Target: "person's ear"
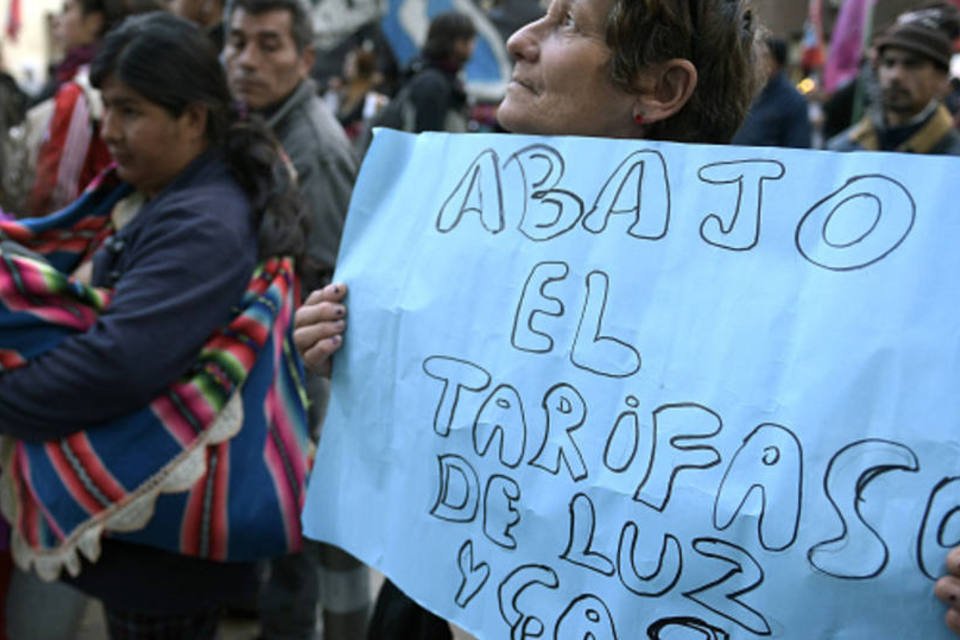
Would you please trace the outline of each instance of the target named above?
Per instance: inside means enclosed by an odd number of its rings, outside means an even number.
[[[665,120],[679,112],[691,98],[698,82],[698,73],[693,63],[685,59],[677,58],[653,65],[642,72],[637,80],[638,93],[634,110],[634,116],[641,115],[643,123],[648,124]]]
[[[184,132],[189,140],[202,140],[206,138],[207,134],[207,124],[209,116],[209,106],[199,102],[195,102],[186,106],[179,119]]]
[[[949,73],[942,73],[937,85],[938,89],[937,96],[941,100],[947,97],[951,93],[952,89]]]
[[[309,77],[314,65],[316,57],[316,53],[315,49],[312,45],[308,45],[304,49],[300,57],[299,70],[301,79],[305,79]]]
[[[98,41],[102,36],[106,26],[106,16],[100,11],[92,11],[83,15],[81,21],[82,29],[86,35],[86,39],[92,42]]]

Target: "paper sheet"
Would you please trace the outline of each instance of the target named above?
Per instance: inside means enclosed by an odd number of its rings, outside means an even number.
[[[336,278],[350,286],[348,332],[334,363],[332,397],[303,517],[308,535],[340,546],[383,572],[417,601],[482,638],[774,638],[797,639],[950,638],[932,589],[948,548],[960,542],[960,473],[957,303],[960,268],[957,160],[948,158],[498,135],[405,134],[380,130],[355,189]]]

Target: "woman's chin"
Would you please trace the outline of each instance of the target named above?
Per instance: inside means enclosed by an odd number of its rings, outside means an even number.
[[[116,172],[118,177],[127,182],[132,182],[131,179],[133,176],[130,170],[122,164],[118,162],[116,165]]]
[[[514,105],[509,104],[505,101],[498,110],[497,115],[497,121],[508,132],[520,134],[528,134],[535,133],[529,114]]]
[[[505,122],[498,112],[496,118],[499,125],[506,131],[512,133],[516,133],[513,128],[509,126],[509,122]]]

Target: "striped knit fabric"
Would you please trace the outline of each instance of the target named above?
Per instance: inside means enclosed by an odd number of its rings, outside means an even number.
[[[99,554],[99,539],[104,534],[182,554],[216,560],[253,560],[299,549],[301,542],[299,517],[310,448],[306,418],[302,367],[291,341],[296,282],[290,259],[276,258],[262,262],[254,272],[236,317],[208,340],[190,372],[142,410],[55,441],[33,444],[4,439],[2,508],[13,526],[12,545],[15,559],[24,568],[32,565],[43,578],[54,579],[64,567],[74,575],[80,570],[80,554],[94,562]],[[90,327],[110,304],[110,291],[84,286],[66,276],[110,234],[109,211],[130,189],[108,175],[72,206],[52,216],[18,223],[0,222],[0,235],[48,258],[50,264],[0,251],[0,371],[20,366],[34,356],[54,347],[65,337]]]

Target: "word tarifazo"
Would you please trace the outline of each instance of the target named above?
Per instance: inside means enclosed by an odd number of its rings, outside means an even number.
[[[557,381],[535,400],[542,413],[536,429],[528,429],[527,417],[535,414],[509,381],[494,385],[494,377],[479,364],[447,355],[432,355],[421,362],[424,373],[440,385],[432,423],[436,436],[448,438],[453,424],[471,424],[473,451],[437,455],[438,480],[430,515],[453,525],[465,525],[505,552],[519,547],[515,533],[524,512],[520,473],[568,474],[577,489],[570,499],[567,544],[556,558],[602,579],[615,580],[640,599],[661,597],[676,590],[685,569],[702,557],[727,568],[698,586],[682,590],[683,597],[757,637],[774,633],[764,613],[748,605],[749,594],[763,585],[764,568],[746,547],[718,537],[733,528],[749,499],[759,497],[760,513],[754,517],[757,546],[769,553],[797,547],[804,487],[819,483],[834,512],[837,534],[802,549],[812,570],[840,580],[868,580],[882,574],[890,558],[889,544],[859,511],[864,491],[884,473],[920,471],[919,456],[904,443],[874,438],[854,438],[834,452],[822,470],[805,470],[803,443],[788,425],[761,423],[736,440],[737,450],[721,452],[715,443],[725,428],[721,416],[711,408],[694,402],[657,405],[650,420],[640,420],[640,400],[631,396],[603,438],[581,438],[589,411],[587,399],[572,384]],[[502,160],[493,149],[484,150],[470,164],[435,217],[435,231],[448,235],[464,224],[479,224],[492,235],[514,228],[532,242],[543,243],[574,233],[611,233],[613,219],[629,238],[658,242],[671,232],[672,187],[665,157],[655,149],[634,150],[620,162],[591,199],[564,188],[565,160],[553,147],[533,143]],[[793,245],[802,258],[819,268],[840,272],[867,268],[894,252],[910,234],[916,217],[916,203],[907,189],[893,178],[876,174],[857,175],[807,208],[796,224]],[[660,513],[667,509],[678,472],[694,473],[725,464],[723,477],[713,494],[712,531],[684,542],[667,532],[654,552],[638,548],[640,524],[624,517],[615,551],[595,544],[596,508],[588,490],[588,459],[600,459],[606,471],[636,483],[632,500]],[[496,588],[500,612],[514,639],[544,637],[617,638],[613,613],[597,594],[582,593],[547,619],[539,612],[523,610],[521,594],[528,590],[557,590],[562,579],[553,566],[524,563],[502,578]],[[708,200],[712,189],[736,189],[732,210],[704,215],[699,225],[699,237],[709,245],[736,252],[751,251],[761,240],[765,187],[785,176],[785,166],[776,160],[747,158],[699,166],[695,188]],[[570,345],[561,346],[574,368],[607,378],[628,378],[641,370],[641,354],[626,340],[604,334],[602,324],[609,291],[609,275],[596,269],[585,278],[586,291]],[[540,261],[533,266],[517,303],[510,335],[511,346],[522,353],[543,354],[555,351],[555,337],[538,325],[538,317],[561,317],[569,305],[549,292],[552,284],[566,280],[571,268],[563,261]],[[955,513],[960,479],[946,477],[927,492],[925,512],[913,543],[920,571],[932,580],[942,559],[944,526]],[[464,609],[483,589],[492,573],[468,537],[457,554],[462,583],[454,601]],[[705,638],[729,638],[724,630],[699,617],[681,616],[655,619],[644,631],[655,640],[687,628]],[[481,478],[469,456],[495,461],[501,471]],[[583,456],[584,447],[603,447],[601,456]],[[647,575],[637,568],[655,566]]]
[[[726,428],[720,415],[707,406],[694,403],[664,404],[653,409],[650,429],[641,428],[638,399],[630,396],[605,437],[583,442],[578,432],[587,420],[589,408],[581,392],[566,382],[552,385],[536,403],[544,411],[535,429],[528,422],[529,410],[515,387],[505,381],[492,388],[493,376],[476,363],[436,354],[423,360],[423,372],[441,385],[434,412],[434,434],[446,438],[454,424],[471,424],[473,456],[494,459],[503,470],[483,480],[463,452],[439,455],[437,490],[430,514],[441,521],[475,525],[486,539],[507,552],[519,546],[512,532],[521,522],[523,491],[511,473],[520,473],[522,464],[554,477],[565,471],[576,485],[590,486],[584,447],[603,445],[602,465],[613,474],[630,474],[637,480],[633,500],[661,513],[668,507],[677,473],[697,473],[728,461],[712,504],[712,525],[719,534],[731,528],[752,494],[759,494],[760,513],[748,517],[756,522],[756,541],[765,552],[782,552],[797,545],[804,485],[817,483],[805,479],[803,443],[789,427],[771,423],[758,425],[742,438],[732,455],[724,456],[711,442]],[[919,458],[907,445],[889,440],[864,438],[852,441],[835,452],[819,475],[824,495],[833,507],[837,534],[804,549],[811,568],[839,580],[869,580],[882,574],[890,557],[888,542],[860,512],[863,495],[878,478],[890,472],[919,472]],[[595,547],[596,508],[585,489],[570,497],[567,545],[557,558],[586,570],[613,579],[639,598],[657,598],[673,591],[689,563],[680,540],[667,532],[654,558],[637,547],[640,525],[628,519],[623,523],[615,554],[609,555]],[[763,565],[743,546],[706,534],[689,542],[695,555],[725,562],[728,569],[701,586],[683,592],[683,596],[757,636],[771,636],[771,628],[764,615],[744,602],[763,582]],[[932,580],[943,557],[942,529],[955,512],[960,478],[945,478],[930,489],[915,543],[919,569]],[[520,593],[530,588],[557,589],[561,582],[555,569],[541,564],[518,567],[498,585],[501,613],[515,638],[538,637],[545,630],[542,618],[516,608]],[[596,638],[616,638],[613,617],[600,597],[585,593],[557,618],[557,638],[563,625],[587,625]],[[472,540],[466,540],[458,555],[462,584],[455,600],[465,608],[489,579],[489,569],[476,561]],[[700,618],[660,618],[648,628],[648,638],[665,638],[679,627],[698,630],[707,638],[727,638],[726,633]],[[466,397],[482,400],[475,414],[464,415],[463,402]],[[656,565],[656,572],[642,575],[636,567]],[[543,434],[533,441],[531,433]]]

